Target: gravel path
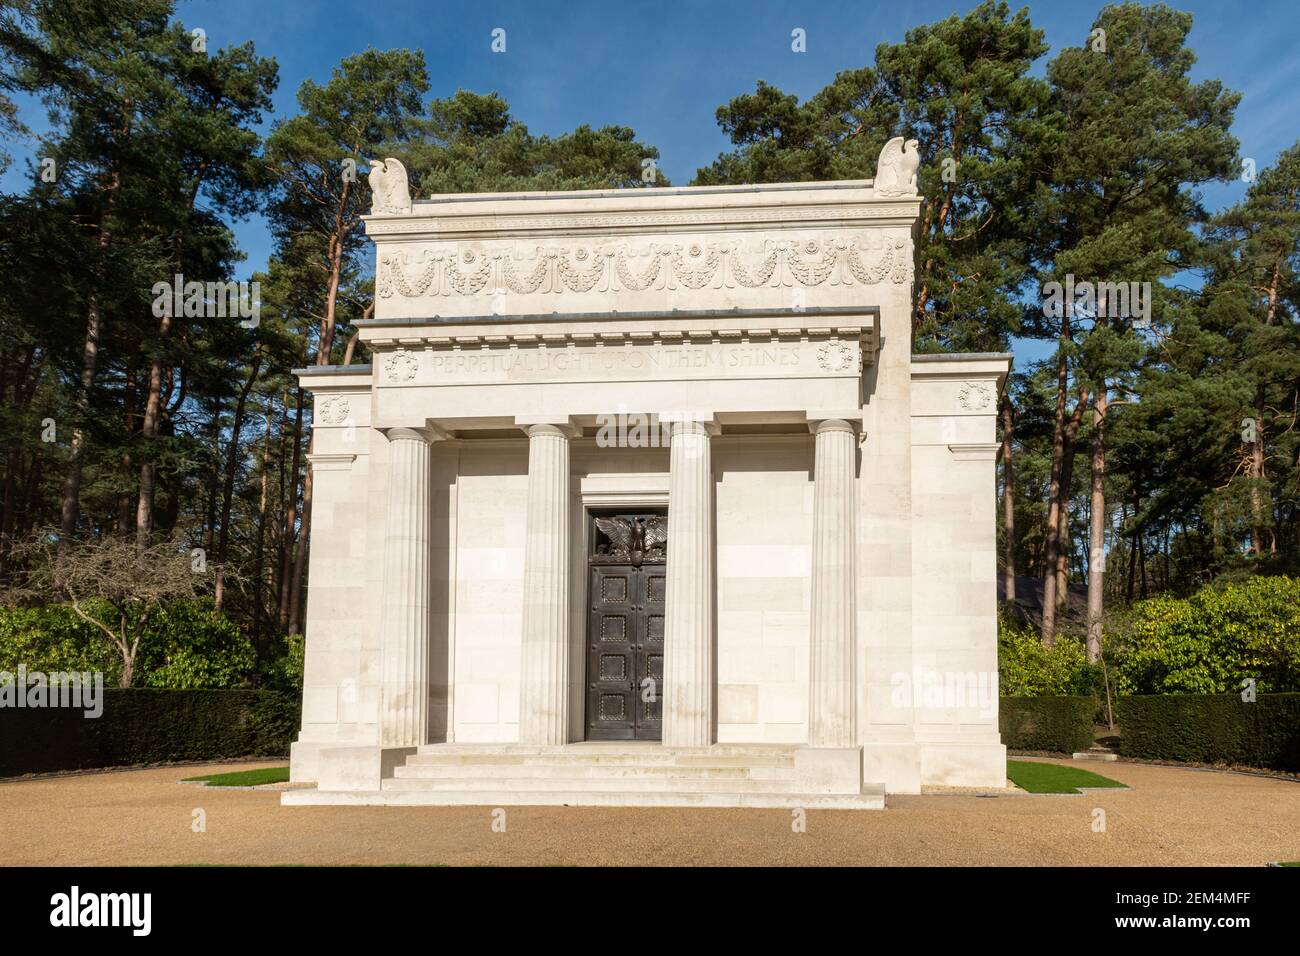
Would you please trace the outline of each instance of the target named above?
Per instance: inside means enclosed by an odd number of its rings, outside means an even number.
[[[635,808],[506,808],[506,833],[492,832],[492,808],[281,808],[277,791],[206,790],[176,783],[180,778],[218,771],[277,765],[247,763],[113,772],[0,783],[0,861],[13,865],[247,864],[652,865],[692,864],[813,865],[1122,865],[1261,864],[1273,860],[1300,860],[1300,783],[1259,777],[1130,764],[1076,764],[1129,784],[1133,791],[1088,793],[1081,796],[999,796],[937,795],[889,797],[887,811],[809,811],[806,833],[792,832],[790,811]],[[193,810],[203,809],[207,832],[192,832]],[[1106,832],[1093,833],[1094,808],[1105,810]]]

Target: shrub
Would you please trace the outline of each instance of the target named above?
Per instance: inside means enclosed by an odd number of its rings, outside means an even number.
[[[302,691],[305,657],[305,640],[302,634],[290,634],[281,641],[277,642],[270,660],[264,668],[263,686],[274,689]]]
[[[1259,694],[1254,702],[1243,702],[1239,694],[1147,696],[1122,697],[1116,704],[1121,727],[1120,748],[1124,756],[1180,761],[1232,764],[1296,772],[1300,770],[1300,693]]]
[[[247,685],[255,674],[256,654],[250,642],[233,623],[215,611],[210,599],[172,602],[154,609],[143,626],[128,617],[127,633],[140,641],[134,681],[135,685],[160,688],[234,688]],[[15,672],[21,663],[30,671],[98,671],[104,674],[105,684],[117,685],[122,671],[122,657],[100,631],[74,614],[69,608],[58,604],[26,608],[0,608],[0,670]]]
[[[1186,598],[1161,596],[1137,603],[1109,643],[1107,659],[1113,662],[1117,690],[1122,694],[1137,695],[1174,693],[1215,694],[1238,690],[1245,678],[1255,678],[1259,691],[1300,691],[1300,579],[1277,576],[1256,578],[1220,587],[1207,587]]]
[[[1040,750],[1061,753],[1071,753],[1085,749],[1093,743],[1094,719],[1100,702],[1093,696],[1045,696],[1032,698],[1004,697],[999,702],[999,729],[1004,745],[1011,749],[1024,750]]]
[[[140,685],[158,688],[187,689],[209,688],[218,689],[236,688],[245,685],[252,676],[256,663],[256,653],[251,643],[230,620],[215,612],[211,600],[175,601],[157,609],[146,624],[141,644]]]
[[[16,673],[19,665],[25,664],[28,670],[45,672],[70,671],[104,673],[106,683],[116,684],[121,670],[121,659],[114,648],[68,608],[60,604],[32,607],[0,608],[0,671]]]
[[[1067,696],[1090,695],[1098,692],[1102,685],[1100,668],[1087,663],[1084,643],[1076,638],[1060,635],[1052,647],[1044,647],[1036,630],[1028,625],[1021,625],[1000,616],[998,657],[1000,694],[1011,697]]]

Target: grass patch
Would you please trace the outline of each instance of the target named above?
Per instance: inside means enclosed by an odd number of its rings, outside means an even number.
[[[1092,772],[1071,767],[1041,762],[1008,760],[1007,776],[1016,785],[1030,793],[1077,793],[1081,787],[1096,788],[1122,788],[1126,785]]]
[[[286,766],[258,769],[184,778],[184,782],[200,782],[210,786],[239,787],[251,787],[260,785],[289,782],[290,768]]]

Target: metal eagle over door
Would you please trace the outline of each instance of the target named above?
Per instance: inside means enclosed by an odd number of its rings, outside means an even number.
[[[587,740],[661,740],[662,733],[664,609],[668,518],[660,513],[627,513],[591,516],[590,540],[594,543],[589,558],[589,586]]]

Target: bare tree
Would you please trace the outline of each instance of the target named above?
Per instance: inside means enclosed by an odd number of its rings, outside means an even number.
[[[174,539],[158,541],[138,551],[136,541],[113,535],[82,541],[65,539],[46,531],[20,542],[14,551],[27,569],[21,584],[14,585],[3,595],[6,604],[33,601],[64,603],[82,620],[90,625],[112,645],[122,659],[121,687],[131,687],[134,678],[136,662],[148,620],[165,602],[195,598],[207,589],[211,579],[202,552],[192,552]]]

